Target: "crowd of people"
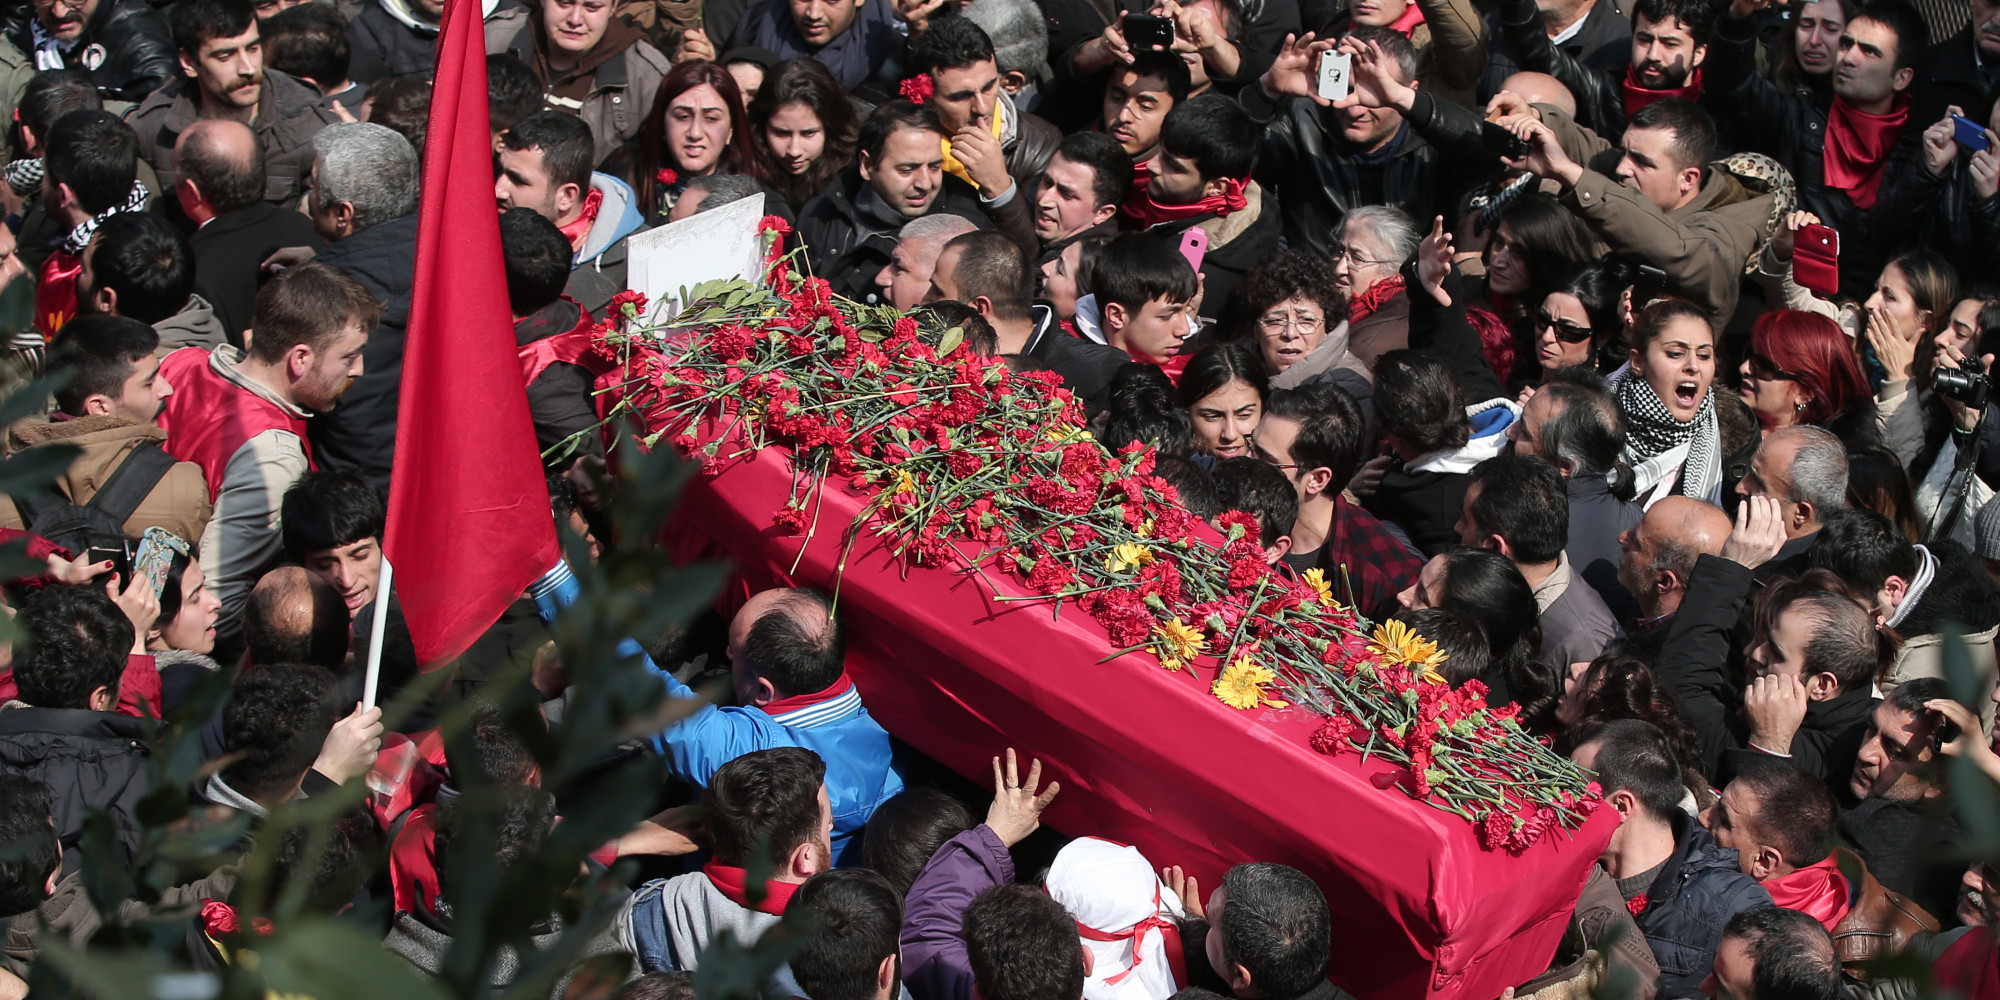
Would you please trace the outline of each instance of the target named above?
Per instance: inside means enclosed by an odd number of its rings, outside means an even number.
[[[2000,427],[1989,376],[2000,340],[2000,0],[620,0],[490,0],[480,5],[506,290],[555,523],[598,545],[636,545],[607,531],[592,329],[626,288],[630,237],[748,197],[793,223],[786,246],[839,294],[961,326],[966,349],[1061,378],[1109,449],[1144,442],[1191,513],[1249,512],[1276,572],[1317,576],[1370,621],[1398,619],[1443,650],[1446,683],[1478,682],[1530,732],[1592,774],[1619,818],[1548,969],[1510,992],[1568,998],[1607,983],[1646,999],[1810,1000],[1919,995],[1918,966],[1959,996],[2000,1000],[2000,864],[1967,860],[1966,782],[2000,782],[1993,741],[2000,592]],[[230,865],[109,914],[93,907],[80,866],[87,816],[108,815],[121,858],[140,849],[152,779],[145,718],[175,718],[207,677],[230,677],[228,701],[198,726],[201,803],[250,818],[362,781],[383,753],[414,749],[437,779],[422,797],[341,818],[319,863],[285,870],[423,972],[439,973],[454,939],[451,843],[492,817],[453,807],[466,767],[507,790],[492,844],[502,870],[536,856],[557,818],[531,746],[493,707],[475,713],[471,761],[444,753],[430,726],[524,659],[551,719],[570,695],[549,635],[579,586],[558,563],[453,665],[449,683],[392,734],[359,697],[377,617],[385,693],[420,674],[398,604],[378,591],[442,0],[30,0],[0,8],[1,310],[12,322],[0,386],[54,376],[53,406],[5,429],[10,457],[67,445],[51,484],[0,498],[0,529],[45,569],[5,587],[20,636],[0,671],[1,996],[17,996],[52,937],[75,944],[132,915],[247,906]],[[750,941],[802,908],[812,931],[765,992],[820,1000],[1338,1000],[1329,904],[1301,870],[1244,857],[1207,894],[1170,859],[1066,829],[1050,854],[1021,849],[1060,788],[1014,750],[995,746],[989,803],[883,731],[845,670],[845,627],[821,593],[786,588],[648,648],[669,694],[702,705],[647,741],[669,776],[654,815],[592,857],[650,859],[593,954],[625,956],[624,999],[681,998],[718,933]],[[689,685],[704,653],[734,693],[713,705]],[[229,962],[214,934],[189,936],[183,961]]]

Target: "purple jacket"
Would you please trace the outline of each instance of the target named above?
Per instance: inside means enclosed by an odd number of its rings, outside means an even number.
[[[1012,883],[1016,871],[1008,848],[988,826],[982,824],[951,839],[938,849],[909,891],[901,939],[906,985],[914,1000],[973,1000],[974,978],[962,929],[964,913],[977,894],[994,885]]]

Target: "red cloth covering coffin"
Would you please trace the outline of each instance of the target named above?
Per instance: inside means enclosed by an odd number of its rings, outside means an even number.
[[[1349,754],[1329,759],[1306,744],[1319,718],[1299,709],[1238,711],[1209,695],[1217,667],[1206,657],[1192,673],[1166,671],[1146,652],[1097,663],[1113,649],[1101,627],[1072,605],[1055,618],[1050,602],[996,602],[986,580],[1021,595],[1018,579],[988,570],[983,578],[956,568],[905,568],[864,529],[841,576],[836,613],[846,619],[849,670],[871,714],[891,733],[974,781],[990,782],[990,759],[1008,746],[1041,759],[1064,788],[1045,820],[1068,835],[1095,835],[1139,847],[1155,866],[1182,865],[1210,892],[1235,862],[1268,861],[1292,865],[1312,875],[1327,895],[1333,918],[1331,979],[1363,1000],[1490,1000],[1546,970],[1592,864],[1617,824],[1615,810],[1601,809],[1574,835],[1554,830],[1521,856],[1481,849],[1472,823],[1387,787],[1400,769]],[[793,482],[790,453],[773,447],[748,458],[723,459],[719,474],[692,481],[665,535],[677,560],[729,559],[738,569],[720,603],[731,612],[750,592],[797,584],[833,592],[845,528],[869,502],[837,481],[826,485],[812,541],[791,573],[805,536],[785,536],[771,525]]]

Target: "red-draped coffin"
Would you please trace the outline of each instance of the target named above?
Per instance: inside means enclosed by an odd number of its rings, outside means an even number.
[[[1333,915],[1332,979],[1364,1000],[1489,1000],[1545,970],[1590,867],[1617,822],[1606,808],[1572,835],[1555,829],[1522,856],[1482,849],[1471,823],[1385,787],[1400,769],[1349,754],[1329,759],[1306,745],[1318,717],[1298,709],[1241,711],[1220,704],[1207,690],[1215,669],[1206,661],[1196,674],[1166,671],[1146,652],[1098,663],[1112,648],[1102,628],[1072,605],[1057,616],[1049,602],[996,602],[989,581],[1019,595],[1018,580],[951,569],[903,568],[871,532],[863,531],[839,576],[838,611],[848,629],[848,667],[872,715],[891,733],[965,776],[988,782],[991,757],[1009,745],[1043,760],[1064,788],[1047,819],[1057,829],[1135,844],[1157,865],[1183,865],[1209,891],[1228,867],[1242,861],[1278,861],[1307,871],[1325,891]],[[723,601],[732,607],[751,591],[787,583],[833,589],[844,529],[868,503],[836,482],[821,497],[815,536],[799,560],[803,537],[784,536],[770,524],[794,484],[789,452],[775,448],[731,461],[691,485],[668,532],[677,559],[729,558],[739,571]]]

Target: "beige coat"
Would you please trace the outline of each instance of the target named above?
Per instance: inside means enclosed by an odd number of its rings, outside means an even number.
[[[38,446],[61,443],[80,447],[81,453],[55,482],[55,490],[74,504],[87,504],[131,452],[145,441],[165,442],[166,432],[154,424],[138,424],[120,416],[100,415],[57,421],[24,418],[7,429],[6,451],[10,454]],[[170,468],[125,524],[126,535],[136,540],[149,527],[160,526],[194,545],[200,541],[212,512],[205,480],[199,465],[181,461]],[[10,498],[0,496],[0,527],[25,528],[18,510]]]
[[[1943,662],[1944,638],[1941,633],[1908,638],[1898,653],[1886,679],[1879,685],[1885,695],[1905,680],[1923,677],[1944,677]],[[1971,662],[1980,679],[1979,692],[1990,692],[2000,678],[2000,659],[1996,659],[1995,636],[2000,633],[2000,625],[1985,631],[1964,636]],[[1995,705],[1991,697],[1979,697],[1977,707],[1981,715],[1982,727],[1991,733],[1994,722]]]

